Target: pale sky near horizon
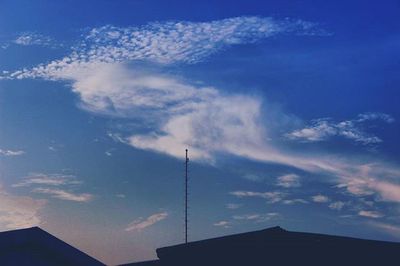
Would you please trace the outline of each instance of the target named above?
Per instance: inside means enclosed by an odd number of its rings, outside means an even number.
[[[183,239],[184,154],[188,147],[190,160],[190,195],[189,240],[196,240],[277,226],[287,229],[393,241],[400,241],[400,124],[400,56],[399,1],[388,1],[376,3],[361,1],[222,1],[92,0],[82,1],[20,0],[0,0],[0,231],[37,225],[107,264],[118,264],[155,258],[155,248],[181,243]]]

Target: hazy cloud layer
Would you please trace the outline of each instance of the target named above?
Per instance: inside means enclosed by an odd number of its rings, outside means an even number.
[[[7,230],[23,228],[31,227],[40,225],[42,221],[40,215],[40,211],[44,208],[46,204],[46,200],[39,200],[26,196],[21,196],[13,195],[8,192],[0,185],[0,230]]]

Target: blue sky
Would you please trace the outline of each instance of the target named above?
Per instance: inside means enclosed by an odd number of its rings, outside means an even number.
[[[190,158],[190,207],[189,240],[195,240],[280,225],[291,230],[308,231],[396,241],[400,241],[400,221],[399,110],[400,61],[399,2],[387,1],[376,4],[359,1],[240,1],[155,1],[129,0],[63,1],[4,1],[0,6],[0,230],[7,230],[38,225],[108,264],[153,259],[155,248],[183,242],[183,190],[184,150],[188,147]]]

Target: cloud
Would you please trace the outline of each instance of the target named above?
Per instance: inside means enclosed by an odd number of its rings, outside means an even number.
[[[46,204],[46,200],[38,200],[30,197],[24,196],[19,196],[13,195],[4,190],[4,189],[0,184],[0,230],[7,230],[24,228],[41,225],[42,221],[40,213]]]
[[[395,121],[390,115],[382,113],[367,113],[363,114],[360,114],[356,119],[339,122],[334,122],[330,119],[319,119],[312,121],[311,126],[291,132],[285,135],[290,139],[311,142],[324,141],[334,136],[339,136],[356,141],[357,142],[365,145],[379,143],[383,141],[380,138],[364,132],[361,127],[363,122],[364,123],[371,120],[380,120],[387,123],[391,123]]]
[[[8,150],[0,149],[0,155],[5,156],[19,156],[25,154],[25,151],[19,150]]]
[[[41,34],[31,32],[27,32],[19,35],[16,39],[12,41],[12,43],[23,46],[46,46],[54,48],[58,46],[55,41],[51,38],[47,36],[45,36]]]
[[[370,112],[366,113],[358,115],[357,122],[362,122],[372,120],[381,120],[387,123],[392,123],[396,120],[391,116],[390,115],[383,113],[373,112]]]
[[[62,189],[58,189],[44,188],[40,187],[32,190],[32,192],[36,193],[45,194],[51,195],[51,197],[63,200],[79,202],[87,202],[91,200],[92,200],[93,196],[92,194],[84,193],[80,194],[76,194]]]
[[[220,221],[215,223],[212,225],[219,227],[229,228],[230,226],[230,222],[226,221]]]
[[[240,220],[253,221],[257,223],[265,222],[275,218],[277,218],[281,215],[279,213],[273,212],[269,212],[271,213],[261,214],[257,214],[259,213],[254,214],[236,215],[232,217],[235,220]]]
[[[362,210],[358,212],[358,215],[361,216],[371,218],[380,218],[384,216],[384,215],[379,212],[375,211],[370,211]]]
[[[333,210],[338,210],[338,211],[342,209],[345,205],[345,203],[341,201],[335,201],[337,202],[333,202],[327,206],[329,207],[329,208]]]
[[[69,79],[76,68],[83,69],[87,63],[102,62],[108,63],[123,62],[135,60],[146,60],[164,64],[168,64],[180,62],[185,63],[196,63],[229,46],[255,42],[278,34],[315,35],[327,35],[324,31],[318,28],[315,23],[298,20],[278,20],[266,17],[235,17],[226,19],[207,22],[189,22],[185,21],[171,22],[156,22],[137,27],[120,28],[108,25],[90,30],[80,45],[73,47],[73,53],[60,60],[56,60],[46,65],[40,65],[31,69],[25,69],[11,73],[8,78],[29,78],[40,77],[48,79]],[[20,43],[31,43],[40,38],[35,38],[32,34],[21,37]]]
[[[298,203],[304,204],[308,204],[308,201],[307,201],[303,199],[286,199],[288,200],[283,200],[282,203],[288,205],[290,205]]]
[[[63,200],[79,202],[87,202],[93,199],[93,195],[88,193],[84,193],[78,194],[72,192],[71,189],[72,186],[81,185],[83,182],[79,180],[73,175],[35,173],[23,178],[21,182],[16,183],[11,186],[18,188],[25,187],[34,187],[31,192],[42,194],[46,194],[51,196],[51,197]]]
[[[268,200],[268,203],[275,203],[280,201],[286,196],[284,193],[275,191],[276,192],[263,192],[243,191],[234,191],[229,193],[230,194],[237,197],[241,198],[246,197],[256,197],[266,199]]]
[[[277,186],[281,186],[286,188],[299,187],[301,186],[300,179],[300,178],[298,175],[294,174],[286,174],[288,175],[279,176],[277,179]]]
[[[227,205],[226,203],[226,208],[229,209],[234,210],[232,209],[237,209],[243,206],[243,204],[229,203]]]
[[[155,151],[180,158],[183,149],[190,146],[191,158],[212,161],[216,153],[225,153],[260,161],[284,164],[309,170],[327,166],[322,163],[312,161],[283,153],[267,142],[266,130],[260,121],[262,117],[261,110],[262,102],[260,98],[239,94],[226,94],[215,88],[196,85],[153,68],[147,69],[136,65],[138,60],[155,61],[162,65],[174,63],[195,63],[214,53],[232,45],[251,43],[281,33],[317,35],[321,33],[313,23],[290,20],[279,21],[271,18],[249,17],[239,17],[217,21],[199,23],[183,22],[154,23],[142,27],[124,28],[106,27],[92,30],[81,44],[74,48],[74,52],[65,58],[29,69],[24,69],[6,74],[3,78],[15,79],[30,78],[70,81],[74,92],[80,96],[82,108],[95,113],[119,117],[138,119],[147,125],[150,130],[143,134],[133,134],[127,137],[118,136],[119,140],[136,148]]]
[[[372,226],[373,226],[382,230],[388,233],[393,236],[400,237],[400,226],[384,223],[372,221],[367,223]]]
[[[324,195],[318,194],[319,195],[312,196],[312,200],[317,203],[325,203],[329,201],[329,198],[328,197]]]
[[[12,187],[25,187],[35,185],[61,186],[68,185],[75,185],[82,184],[82,182],[76,179],[75,176],[70,175],[56,174],[51,174],[49,175],[41,173],[34,173],[24,178],[21,182],[13,184]]]
[[[239,17],[207,22],[164,22],[152,23],[139,27],[121,28],[110,26],[91,29],[80,44],[72,48],[72,53],[60,59],[31,68],[25,68],[12,72],[3,72],[2,79],[40,78],[48,80],[69,82],[72,90],[80,99],[80,107],[95,114],[134,120],[145,126],[138,132],[132,131],[126,134],[110,133],[110,138],[138,149],[154,151],[181,158],[183,150],[189,146],[191,158],[208,162],[213,162],[218,154],[227,154],[267,163],[279,164],[330,177],[350,190],[355,187],[349,184],[355,180],[365,180],[360,174],[360,166],[365,164],[365,159],[340,157],[327,154],[316,154],[292,151],[279,147],[269,140],[274,128],[269,126],[268,113],[274,113],[269,104],[264,103],[261,98],[241,93],[229,93],[219,88],[208,86],[168,73],[167,66],[179,64],[193,64],[207,59],[211,55],[235,45],[254,43],[279,34],[325,35],[316,24],[291,19],[281,21],[270,18],[252,17]],[[294,139],[313,141],[320,141],[333,136],[341,136],[364,144],[380,142],[380,138],[364,133],[362,127],[367,121],[378,120],[394,122],[389,115],[377,113],[360,114],[356,119],[339,122],[323,119],[316,122],[305,131],[297,130]],[[374,186],[356,186],[370,192],[382,200],[398,200],[396,182],[386,173],[398,169],[389,163],[379,163],[374,165],[374,171],[383,183],[374,182]],[[280,113],[271,120],[278,121],[286,114]],[[268,200],[283,200],[281,195]]]
[[[161,213],[156,213],[150,216],[145,219],[144,218],[140,218],[135,220],[131,223],[125,228],[125,231],[135,231],[139,232],[146,228],[155,224],[167,218],[168,217],[168,213],[166,212],[159,212]]]
[[[340,188],[346,188],[347,192],[355,196],[359,197],[375,195],[377,200],[391,202],[400,202],[400,185],[397,180],[400,175],[399,169],[395,168],[385,167],[376,163],[369,164],[365,164],[356,166],[356,171],[342,175],[340,179],[341,182],[337,185]]]

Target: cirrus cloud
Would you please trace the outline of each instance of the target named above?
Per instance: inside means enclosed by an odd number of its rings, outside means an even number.
[[[134,231],[139,232],[146,228],[155,224],[167,218],[168,217],[168,213],[166,212],[159,212],[161,213],[156,213],[146,218],[141,217],[135,220],[128,225],[125,229],[125,231]]]

